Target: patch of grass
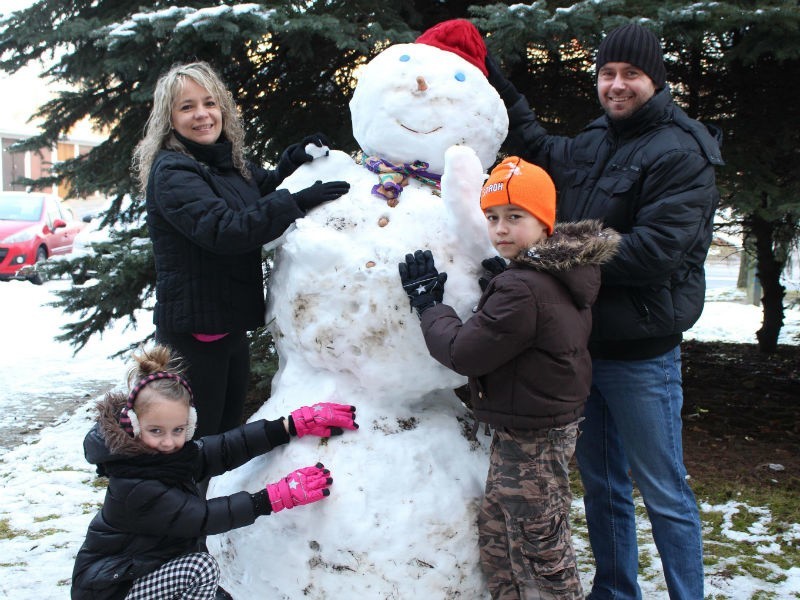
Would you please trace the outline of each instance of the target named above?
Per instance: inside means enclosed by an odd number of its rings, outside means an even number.
[[[32,539],[38,539],[61,532],[66,532],[66,530],[53,528],[49,528],[34,532],[26,530],[12,528],[8,519],[0,519],[0,539],[13,539],[17,537],[22,537]],[[58,518],[57,515],[52,518]]]
[[[12,539],[16,536],[16,532],[12,529],[8,520],[6,519],[0,519],[0,539]]]
[[[102,508],[102,503],[97,503],[85,502],[80,505],[82,514],[86,514],[93,513]]]
[[[740,576],[763,582],[765,587],[786,583],[788,570],[800,564],[800,545],[797,538],[797,525],[800,521],[800,504],[797,500],[797,485],[791,484],[778,486],[751,484],[726,480],[721,476],[708,478],[701,482],[693,478],[691,483],[701,509],[704,549],[705,572],[725,580]],[[651,577],[659,560],[657,553],[649,545],[652,541],[647,515],[639,493],[635,490],[636,515],[639,532],[640,556],[639,573],[642,578]],[[571,515],[574,536],[586,538],[586,517],[580,512]],[[577,468],[573,465],[570,474],[571,489],[576,498],[580,499],[583,490]],[[756,589],[748,596],[748,600],[777,600],[778,596],[774,591]],[[728,600],[724,595],[708,595],[705,600]],[[800,600],[799,592],[784,597]]]
[[[63,529],[52,528],[48,528],[35,532],[25,532],[26,537],[33,539],[40,539],[58,533],[66,533],[67,531]]]
[[[653,563],[653,558],[649,551],[643,548],[643,542],[645,541],[640,539],[639,542],[640,549],[639,550],[639,567],[638,571],[640,576],[646,577],[647,571],[652,567]]]
[[[75,472],[82,471],[82,469],[78,469],[72,466],[64,466],[52,468],[47,468],[40,465],[33,469],[34,472],[48,473],[59,472]]]
[[[715,506],[724,506],[728,516],[721,510],[708,510],[700,512],[704,528],[704,564],[724,576],[744,575],[772,584],[777,584],[786,580],[785,570],[799,563],[800,553],[791,525],[798,522],[800,508],[793,502],[789,502],[786,491],[779,489],[744,489],[733,500],[729,495],[726,485],[715,492],[706,488],[707,497],[700,499]],[[768,600],[776,597],[773,592],[757,591],[749,600]],[[765,540],[763,544],[778,544],[779,550],[767,553],[760,551],[761,539]]]
[[[34,517],[33,521],[36,522],[42,522],[60,518],[60,515],[54,514],[44,516],[40,517]]]
[[[99,489],[108,487],[108,477],[97,477],[91,482],[91,486]]]

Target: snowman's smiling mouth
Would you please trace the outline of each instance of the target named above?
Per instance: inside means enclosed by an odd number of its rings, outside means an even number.
[[[414,133],[425,135],[433,133],[443,128],[442,127],[442,126],[437,127],[428,131],[422,131],[416,130],[407,126],[401,122],[399,122],[400,126],[409,131],[410,131]]]

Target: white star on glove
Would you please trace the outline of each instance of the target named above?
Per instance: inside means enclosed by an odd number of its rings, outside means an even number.
[[[296,480],[290,480],[288,485],[292,490],[296,489],[299,484],[300,483]]]
[[[415,290],[417,294],[417,295],[421,295],[425,293],[427,291],[424,285],[420,284],[420,286]]]

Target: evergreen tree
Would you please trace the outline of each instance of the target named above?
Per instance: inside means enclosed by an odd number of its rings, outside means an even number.
[[[12,73],[31,62],[57,56],[45,76],[73,87],[39,108],[35,115],[45,122],[40,134],[16,146],[19,151],[50,145],[85,117],[108,132],[108,139],[87,155],[53,165],[51,176],[28,184],[43,186],[65,180],[76,198],[98,191],[113,199],[103,224],[140,222],[144,204],[130,174],[131,153],[142,135],[157,78],[174,63],[203,59],[217,68],[235,95],[247,127],[247,142],[254,160],[273,164],[285,146],[314,131],[326,132],[338,148],[355,151],[348,108],[356,69],[388,44],[412,41],[422,30],[443,19],[466,16],[467,3],[320,1],[299,4],[283,0],[258,4],[219,3],[212,0],[183,2],[180,7],[163,1],[74,0],[66,3],[55,0],[40,0],[27,9],[10,14],[0,25],[0,69]],[[80,317],[58,337],[80,348],[95,334],[103,331],[113,319],[136,319],[134,314],[153,294],[154,270],[146,228],[138,226],[116,235],[114,243],[101,245],[94,256],[73,258],[47,267],[52,275],[91,272],[95,278],[61,294],[60,306]]]
[[[340,149],[354,150],[348,106],[357,68],[388,44],[413,40],[424,29],[447,18],[471,17],[488,36],[488,47],[552,132],[572,135],[601,112],[596,96],[593,69],[594,51],[605,32],[628,19],[639,18],[663,37],[673,94],[691,116],[724,129],[723,155],[728,165],[718,173],[724,201],[744,228],[748,248],[757,253],[759,275],[764,292],[764,326],[757,336],[763,350],[773,349],[782,322],[783,294],[779,279],[792,244],[797,242],[800,223],[797,176],[798,110],[800,9],[793,0],[707,2],[635,0],[533,2],[529,4],[456,1],[376,3],[359,0],[311,1],[300,6],[286,0],[253,4],[184,0],[179,7],[163,1],[76,0],[40,0],[29,8],[12,14],[0,24],[0,69],[12,73],[32,61],[57,57],[47,76],[73,87],[36,111],[45,123],[40,134],[18,146],[21,150],[50,145],[85,116],[108,132],[108,140],[83,157],[55,164],[50,178],[36,183],[66,182],[76,197],[99,191],[114,199],[105,221],[139,222],[143,206],[129,172],[131,151],[142,135],[156,78],[175,62],[202,59],[218,68],[236,96],[248,129],[248,142],[255,160],[272,163],[286,145],[313,131],[325,131]],[[97,278],[62,295],[64,309],[79,314],[79,321],[68,326],[63,336],[80,348],[95,333],[102,332],[111,320],[129,317],[152,297],[153,269],[146,229],[134,226],[94,256],[56,263],[55,273],[97,271]]]
[[[795,1],[775,0],[768,2],[665,2],[613,0],[599,4],[590,0],[570,4],[557,2],[551,10],[544,3],[499,5],[474,10],[482,29],[493,32],[488,43],[511,80],[529,100],[551,133],[572,135],[600,112],[593,79],[592,58],[603,33],[633,18],[652,28],[663,38],[668,76],[675,99],[693,117],[724,130],[723,156],[728,165],[717,173],[722,194],[722,207],[730,207],[745,236],[745,247],[756,255],[758,274],[763,290],[764,321],[757,335],[760,348],[766,352],[774,351],[783,320],[784,289],[779,282],[790,252],[800,238],[800,204],[797,150],[800,145],[800,112],[797,100],[800,86],[800,9]]]
[[[693,11],[661,11],[665,39],[672,41],[667,47],[677,59],[672,69],[686,85],[680,90],[679,97],[693,114],[717,123],[724,129],[723,155],[728,166],[720,172],[719,183],[723,196],[723,205],[731,208],[743,231],[745,252],[753,254],[762,291],[763,322],[756,335],[760,350],[767,353],[775,351],[783,320],[785,289],[779,280],[800,237],[800,163],[797,152],[800,145],[800,109],[797,100],[800,89],[800,9],[796,2],[780,0],[771,2],[706,3]]]

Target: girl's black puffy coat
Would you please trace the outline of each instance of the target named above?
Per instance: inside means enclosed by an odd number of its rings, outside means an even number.
[[[254,523],[257,516],[251,495],[244,491],[228,496],[207,500],[201,496],[195,482],[233,469],[289,440],[282,422],[260,420],[219,435],[205,437],[188,443],[198,445],[199,450],[194,466],[194,480],[179,484],[168,484],[156,479],[110,477],[103,506],[90,523],[85,540],[77,555],[73,571],[71,597],[75,600],[113,600],[125,598],[134,579],[156,570],[169,560],[186,553],[197,551],[198,537],[217,534]],[[85,437],[84,448],[88,462],[99,465],[115,461],[123,461],[146,451],[140,442],[129,437],[119,426],[116,418],[125,402],[125,397],[108,395],[101,410],[101,418]]]
[[[160,151],[152,165],[146,193],[147,221],[152,241],[157,274],[154,322],[161,330],[182,333],[221,333],[252,330],[264,325],[265,307],[261,251],[263,245],[281,236],[289,225],[304,214],[287,190],[275,190],[282,180],[279,170],[266,170],[251,164],[252,178],[247,179],[233,166],[230,142],[222,142],[207,146],[186,144],[194,155],[168,150]]]

